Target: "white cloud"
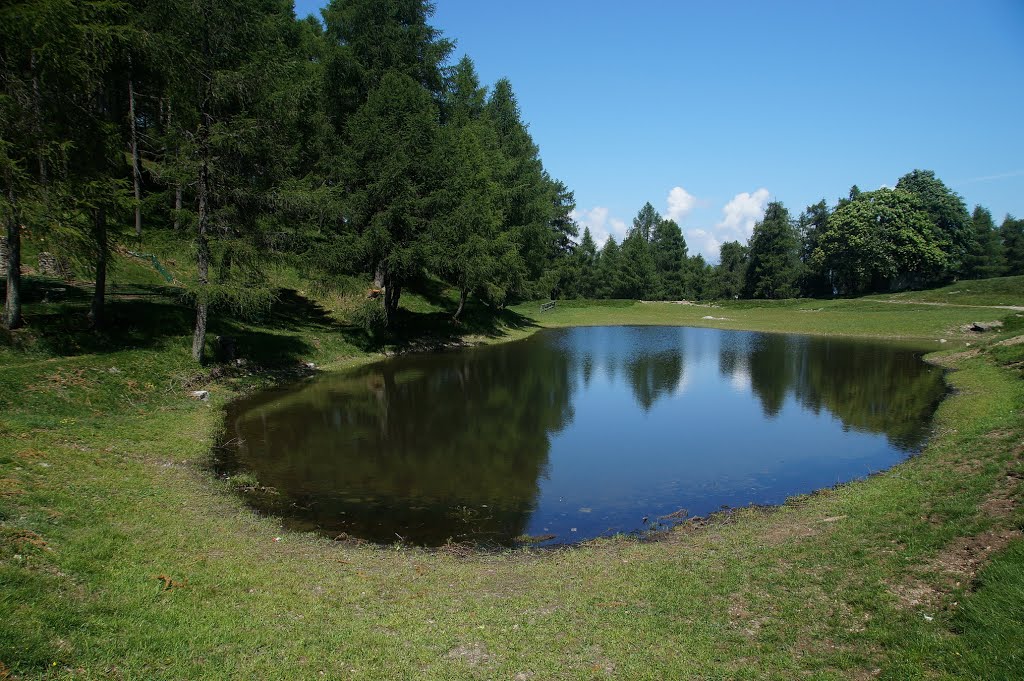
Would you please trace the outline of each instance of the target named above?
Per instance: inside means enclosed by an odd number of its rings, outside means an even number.
[[[717,260],[718,255],[722,242],[718,239],[714,235],[703,229],[694,229],[686,231],[685,236],[689,251],[691,255],[701,254],[709,261]]]
[[[736,239],[745,243],[752,233],[755,223],[763,218],[769,198],[769,191],[762,187],[752,193],[742,192],[734,196],[723,208],[723,219],[715,227],[716,232],[722,237],[733,237],[725,240]]]
[[[609,208],[601,206],[596,206],[590,209],[574,210],[572,214],[573,219],[582,227],[588,227],[599,250],[603,247],[609,236],[615,236],[617,242],[621,242],[626,237],[627,227],[625,221],[610,215]]]
[[[665,216],[679,223],[685,219],[695,207],[697,202],[696,197],[689,193],[682,186],[676,186],[670,190],[667,199],[668,210]]]
[[[710,262],[717,262],[721,244],[731,240],[746,243],[752,233],[755,224],[763,218],[770,197],[769,190],[760,188],[752,193],[742,192],[735,195],[722,209],[723,218],[711,229],[689,229],[685,233],[690,252],[694,254],[700,253]]]

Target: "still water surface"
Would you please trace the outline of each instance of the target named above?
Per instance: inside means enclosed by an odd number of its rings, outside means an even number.
[[[540,331],[524,341],[446,353],[406,356],[238,401],[229,410],[220,467],[222,473],[250,472],[264,489],[246,494],[256,508],[283,516],[289,526],[334,536],[344,533],[374,541],[439,545],[447,540],[510,544],[522,535],[554,535],[550,542],[572,542],[600,535],[643,530],[683,508],[691,517],[742,504],[778,504],[789,496],[853,480],[896,464],[923,445],[934,410],[946,391],[940,370],[922,362],[920,351],[897,345],[799,336],[678,327],[588,327]]]

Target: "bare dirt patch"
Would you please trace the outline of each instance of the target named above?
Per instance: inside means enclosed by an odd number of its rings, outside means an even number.
[[[1012,346],[1017,345],[1024,344],[1024,335],[1019,335],[996,343],[996,345],[1003,346]]]
[[[980,350],[976,348],[972,348],[964,351],[949,354],[942,357],[938,358],[938,362],[943,366],[951,366],[961,361],[971,359],[980,355]]]
[[[449,650],[446,657],[451,660],[460,660],[471,666],[479,666],[488,662],[493,658],[485,645],[478,642],[457,646]]]
[[[904,608],[928,607],[937,609],[945,594],[963,585],[971,583],[993,554],[1003,549],[1012,541],[1024,535],[1019,529],[1008,527],[996,527],[981,533],[955,539],[926,564],[923,571],[935,578],[932,585],[922,579],[913,578],[903,583],[890,586],[890,592],[897,597]],[[1017,494],[1022,476],[1015,471],[1008,471],[981,503],[978,508],[980,514],[988,518],[1004,520],[1014,513],[1018,504]]]

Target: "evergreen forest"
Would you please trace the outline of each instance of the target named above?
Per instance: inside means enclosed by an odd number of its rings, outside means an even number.
[[[970,214],[963,200],[930,171],[913,170],[890,188],[862,192],[855,186],[832,207],[824,199],[794,217],[781,202],[772,202],[747,243],[724,243],[717,265],[689,253],[682,229],[647,203],[640,209],[625,239],[598,244],[575,221],[572,190],[546,171],[509,80],[483,85],[469,55],[455,61],[455,45],[430,23],[434,7],[424,0],[332,0],[322,19],[296,19],[291,0],[28,0],[0,7],[0,214],[6,233],[6,293],[2,324],[9,330],[21,326],[23,240],[44,237],[95,284],[88,320],[97,330],[104,327],[108,267],[129,248],[138,248],[157,232],[187,242],[192,275],[181,283],[195,314],[192,357],[203,360],[211,314],[256,314],[274,301],[278,290],[267,273],[275,262],[288,262],[324,292],[357,279],[365,283],[366,301],[357,314],[367,329],[394,327],[403,293],[440,282],[457,297],[456,321],[470,298],[495,309],[523,300],[570,298],[684,299],[830,297],[936,286],[956,280],[1024,273],[1024,221],[1007,216],[998,227],[989,211],[979,205]]]

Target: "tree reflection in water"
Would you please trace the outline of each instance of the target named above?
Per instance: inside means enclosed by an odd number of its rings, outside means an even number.
[[[261,484],[249,497],[259,509],[284,516],[292,527],[336,535],[342,532],[374,541],[439,545],[448,540],[508,544],[526,532],[541,533],[558,525],[563,540],[592,536],[608,528],[636,529],[642,516],[676,508],[713,509],[723,503],[769,503],[828,481],[862,476],[865,466],[889,465],[924,442],[931,415],[945,391],[940,371],[924,364],[913,350],[889,345],[822,338],[668,327],[622,327],[544,331],[525,341],[465,351],[403,357],[246,399],[229,407],[221,471],[251,473]],[[878,444],[851,440],[843,430],[885,437],[893,451],[879,458]],[[801,454],[792,438],[813,431],[818,451]],[[762,424],[741,420],[751,396],[760,406]],[[773,422],[785,422],[775,443],[766,441]],[[829,431],[827,413],[842,423]]]

